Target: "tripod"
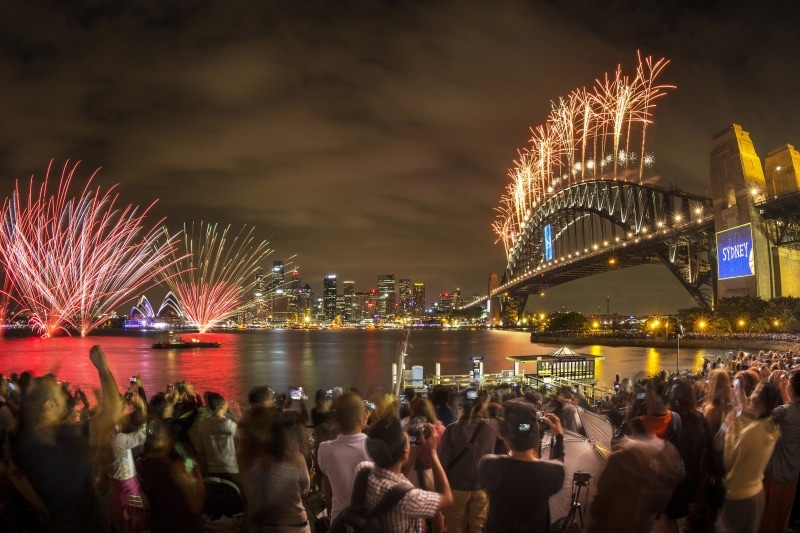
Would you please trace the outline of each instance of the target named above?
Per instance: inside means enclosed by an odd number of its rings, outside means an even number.
[[[588,487],[591,476],[587,473],[579,471],[574,473],[573,478],[571,502],[569,511],[559,529],[559,533],[567,533],[573,531],[582,531],[584,526],[584,509],[580,502],[582,490],[587,490],[583,498],[588,499]]]

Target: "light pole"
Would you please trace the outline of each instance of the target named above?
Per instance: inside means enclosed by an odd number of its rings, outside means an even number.
[[[676,326],[677,341],[676,362],[676,373],[680,374],[679,373],[679,361],[680,343],[680,339],[684,332],[684,327],[679,323],[677,323]]]

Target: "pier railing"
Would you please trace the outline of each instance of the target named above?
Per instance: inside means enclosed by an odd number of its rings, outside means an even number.
[[[442,385],[460,390],[471,387],[478,387],[482,389],[494,389],[509,386],[525,386],[534,388],[546,394],[553,393],[564,387],[569,388],[573,395],[584,397],[589,407],[593,406],[606,395],[613,395],[617,392],[610,388],[597,385],[596,382],[574,380],[557,376],[543,377],[532,374],[514,374],[512,370],[494,374],[487,374],[476,380],[472,374],[444,375],[433,374],[416,380],[405,378],[403,387],[410,387],[416,390],[425,390],[436,385]]]

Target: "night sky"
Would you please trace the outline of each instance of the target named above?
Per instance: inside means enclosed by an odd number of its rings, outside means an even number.
[[[730,1],[539,1],[379,1],[4,0],[0,9],[0,182],[3,196],[10,194],[15,179],[43,176],[49,161],[81,160],[80,182],[100,166],[99,185],[120,184],[120,203],[144,205],[158,198],[155,212],[175,231],[191,220],[253,226],[275,251],[267,261],[289,257],[318,294],[326,273],[355,281],[358,292],[375,288],[380,273],[425,282],[429,304],[437,293],[460,287],[463,295],[485,293],[490,272],[502,273],[506,259],[490,227],[518,150],[528,146],[529,128],[545,122],[551,102],[621,66],[632,74],[637,52],[672,60],[659,81],[678,86],[657,103],[647,149],[655,154],[659,184],[707,194],[711,136],[735,121],[750,133],[760,156],[785,143],[800,145],[798,9],[796,1],[762,2],[741,11]],[[664,267],[650,266],[589,278],[532,298],[531,309],[595,312],[610,295],[612,313],[670,312],[694,303]]]

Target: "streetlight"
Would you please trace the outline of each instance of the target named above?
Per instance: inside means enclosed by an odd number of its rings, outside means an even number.
[[[680,343],[680,339],[684,332],[684,327],[680,323],[676,323],[677,344],[676,359],[676,373],[679,373],[679,361]]]

